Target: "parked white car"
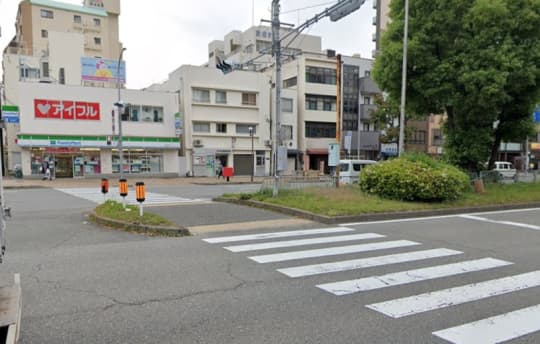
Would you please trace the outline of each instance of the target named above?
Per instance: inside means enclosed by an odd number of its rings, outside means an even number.
[[[376,164],[378,161],[370,160],[350,160],[340,160],[340,183],[347,184],[356,183],[359,179],[359,175],[361,171],[364,167],[369,165]]]
[[[493,170],[494,171],[498,172],[500,177],[509,179],[515,177],[517,172],[516,168],[514,167],[512,163],[504,161],[496,161]]]

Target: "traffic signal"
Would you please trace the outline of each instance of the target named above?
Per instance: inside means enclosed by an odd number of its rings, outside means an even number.
[[[334,22],[339,20],[357,10],[364,4],[365,0],[340,0],[337,4],[332,7],[329,14],[330,20]]]
[[[222,74],[227,74],[231,72],[233,70],[231,65],[225,61],[223,60],[222,62],[218,57],[217,61],[219,62],[216,64],[216,68],[221,70],[224,73]]]

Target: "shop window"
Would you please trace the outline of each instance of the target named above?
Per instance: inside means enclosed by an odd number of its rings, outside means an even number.
[[[123,171],[128,174],[151,173],[159,173],[163,172],[163,153],[159,151],[146,150],[142,149],[125,149],[123,152]],[[115,149],[112,156],[112,165],[113,173],[120,173],[120,158],[117,150]]]

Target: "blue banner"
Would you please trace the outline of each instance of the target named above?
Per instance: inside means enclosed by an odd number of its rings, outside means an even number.
[[[536,123],[540,123],[540,108],[537,107],[537,109],[536,107],[533,115],[535,124]]]
[[[81,57],[81,78],[84,80],[94,81],[115,82],[119,81],[125,84],[126,78],[125,61],[121,61],[119,71],[118,68],[118,61],[98,58],[86,57]]]

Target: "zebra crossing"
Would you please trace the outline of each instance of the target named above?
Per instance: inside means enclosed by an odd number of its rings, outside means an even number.
[[[118,190],[110,189],[108,194],[103,195],[98,188],[56,188],[58,191],[93,202],[98,204],[108,200],[112,200],[122,202],[122,198],[120,195]],[[192,199],[156,193],[150,192],[146,192],[144,206],[161,205],[170,205],[192,203],[200,203],[211,202],[211,199]],[[131,189],[126,198],[126,204],[137,205],[138,203],[135,198],[135,191]]]
[[[362,293],[431,280],[487,271],[509,266],[514,263],[492,257],[481,257],[449,263],[432,264],[432,260],[447,257],[459,259],[465,252],[442,247],[429,249],[420,249],[422,243],[403,239],[393,239],[379,233],[359,233],[355,229],[344,226],[340,227],[207,238],[202,240],[210,244],[224,245],[223,249],[235,253],[249,252],[247,258],[257,263],[264,264],[277,263],[294,264],[294,260],[307,259],[318,259],[319,263],[299,266],[281,267],[275,270],[291,278],[297,278],[378,267],[398,267],[402,263],[417,262],[427,266],[410,270],[397,271],[349,280],[335,281],[313,286],[337,297],[353,294],[360,298]],[[479,301],[532,288],[540,287],[540,270],[457,286],[364,305],[368,309],[383,314],[391,319],[396,319],[457,306],[475,301]],[[467,323],[434,331],[431,335],[453,343],[499,343],[540,331],[540,304],[539,304]],[[329,256],[334,260],[343,255],[358,253],[371,256],[337,261],[319,262]],[[257,255],[250,255],[255,251],[263,251],[281,248],[280,252]],[[409,252],[395,253],[385,251],[407,248]],[[327,247],[308,247],[326,244],[333,244]],[[233,244],[246,241],[250,243]],[[294,251],[294,247],[303,247]],[[342,245],[348,242],[352,244]]]

